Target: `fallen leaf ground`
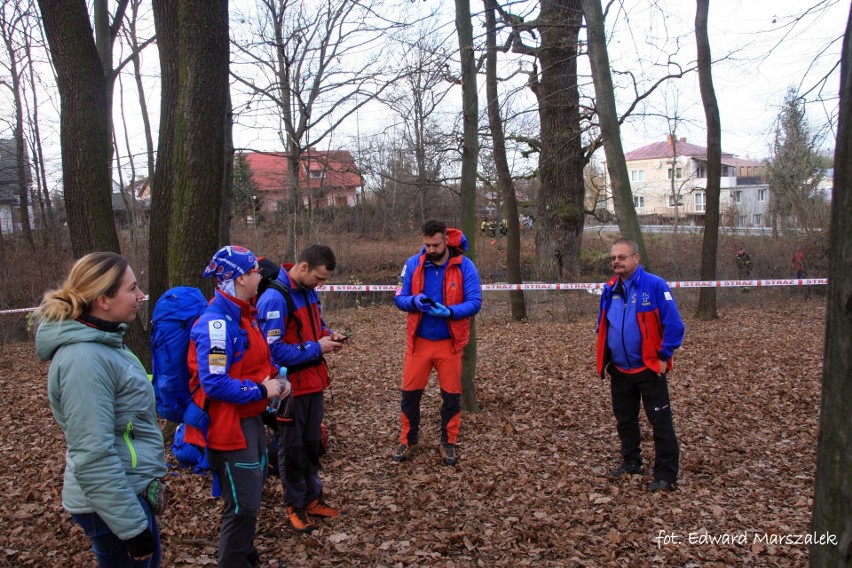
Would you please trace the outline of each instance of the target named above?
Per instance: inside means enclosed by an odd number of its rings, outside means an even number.
[[[438,391],[433,378],[423,402],[422,451],[412,462],[397,465],[389,459],[398,438],[398,393],[404,344],[404,316],[389,305],[327,313],[328,324],[354,333],[344,352],[331,357],[333,386],[327,397],[327,422],[332,443],[323,465],[328,501],[348,511],[310,536],[292,533],[284,520],[281,489],[275,477],[267,483],[256,541],[266,567],[346,565],[405,566],[803,566],[807,564],[808,546],[778,542],[782,535],[807,535],[811,517],[825,313],[823,299],[788,294],[756,305],[740,300],[722,311],[720,321],[699,322],[683,309],[688,334],[670,379],[676,428],[682,449],[680,491],[666,494],[648,494],[649,472],[621,481],[608,481],[605,471],[618,464],[617,441],[607,385],[595,377],[593,367],[593,306],[565,318],[549,311],[532,323],[509,323],[503,313],[487,312],[477,321],[479,342],[477,398],[482,412],[464,414],[458,468],[442,466],[438,454]],[[31,343],[0,346],[0,398],[7,403],[0,422],[0,566],[93,566],[88,541],[60,506],[64,440],[50,414],[45,394],[46,364],[37,361]],[[219,503],[210,497],[210,479],[171,469],[172,505],[161,521],[165,567],[215,565]],[[653,442],[643,417],[643,446],[647,458],[653,454]]]

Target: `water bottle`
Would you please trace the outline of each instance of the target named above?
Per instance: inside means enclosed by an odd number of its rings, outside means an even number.
[[[266,411],[273,414],[277,414],[281,406],[282,398],[278,397],[275,397],[269,400]],[[280,372],[276,375],[275,380],[277,380],[279,384],[279,391],[283,390],[284,386],[285,386],[287,381],[286,376],[286,370],[284,373]]]

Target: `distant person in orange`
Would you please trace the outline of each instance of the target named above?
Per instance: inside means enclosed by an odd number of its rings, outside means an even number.
[[[805,253],[801,248],[797,248],[792,255],[792,268],[795,274],[795,279],[802,279],[807,277],[807,267]]]

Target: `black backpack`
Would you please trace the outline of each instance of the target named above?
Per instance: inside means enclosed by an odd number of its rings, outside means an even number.
[[[295,313],[295,308],[289,287],[284,286],[280,283],[277,280],[281,266],[268,258],[260,258],[258,262],[261,276],[261,281],[258,287],[257,296],[258,300],[267,289],[271,288],[279,292],[284,297],[288,315]],[[296,329],[300,342],[303,342],[302,335],[302,323],[298,318],[294,318]]]

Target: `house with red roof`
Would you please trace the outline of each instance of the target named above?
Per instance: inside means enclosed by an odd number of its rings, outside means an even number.
[[[707,148],[690,143],[684,138],[676,139],[669,134],[665,141],[656,142],[626,153],[625,157],[629,173],[634,205],[639,216],[653,221],[670,222],[676,218],[681,222],[703,225],[706,211],[706,194]],[[766,214],[769,197],[769,188],[765,181],[766,167],[765,162],[739,158],[732,154],[723,152],[720,200],[720,211],[723,223],[738,226],[767,226],[769,221]],[[612,201],[608,200],[608,209],[613,210]]]
[[[299,186],[302,197],[303,205],[320,208],[332,206],[356,206],[358,195],[362,192],[364,181],[349,150],[321,151],[311,148],[300,155],[299,176]],[[264,211],[276,211],[281,203],[285,203],[288,195],[288,154],[283,152],[253,152],[243,154],[251,172],[251,176],[258,189]]]

